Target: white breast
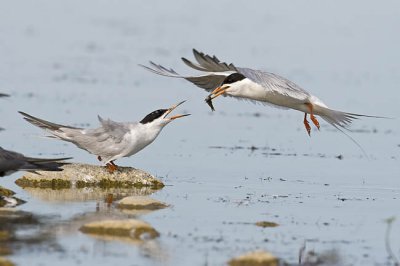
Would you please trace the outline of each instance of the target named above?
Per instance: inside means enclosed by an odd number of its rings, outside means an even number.
[[[128,144],[125,151],[126,155],[124,155],[124,157],[128,157],[138,152],[153,142],[161,131],[161,129],[157,127],[149,127],[146,125],[139,124],[134,128],[131,129],[130,134],[127,134],[126,139],[127,137],[127,142]]]
[[[275,105],[284,107],[297,109],[298,106],[304,104],[307,100],[308,95],[295,94],[280,87],[274,87],[272,83],[268,86],[264,86],[254,82],[246,78],[240,81],[233,84],[232,85],[228,92],[231,96],[245,98],[257,101],[269,103]]]

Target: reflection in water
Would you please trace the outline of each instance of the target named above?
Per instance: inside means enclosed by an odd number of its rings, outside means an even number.
[[[110,188],[106,189],[94,187],[83,188],[79,189],[63,189],[39,188],[25,187],[24,190],[28,192],[32,197],[37,198],[44,201],[51,202],[80,202],[96,200],[102,200],[107,198],[111,193],[113,196],[113,201],[117,200],[127,196],[144,196],[149,195],[157,191],[148,187],[138,188]]]
[[[140,235],[140,238],[136,238],[131,237],[127,234],[126,236],[108,235],[102,235],[90,233],[87,235],[96,240],[94,253],[102,253],[105,255],[112,253],[108,248],[113,247],[113,242],[115,242],[132,245],[139,249],[140,254],[153,260],[160,261],[166,261],[168,258],[168,254],[165,249],[160,244],[158,240],[158,233],[154,234],[150,233],[151,234],[144,233]],[[107,203],[101,203],[97,211],[85,213],[74,217],[66,222],[58,225],[53,229],[61,239],[65,236],[75,234],[80,230],[82,226],[94,222],[114,220],[119,221],[128,221],[127,219],[137,218],[145,212],[130,212],[129,215],[114,206],[109,207]],[[146,213],[152,212],[149,209]]]
[[[60,245],[56,243],[55,235],[50,232],[47,226],[50,217],[38,216],[31,213],[7,208],[0,208],[0,255],[7,255],[29,251],[35,251],[53,249],[62,250]]]

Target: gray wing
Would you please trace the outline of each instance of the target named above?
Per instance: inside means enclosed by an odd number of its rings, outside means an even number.
[[[102,126],[102,127],[98,128],[96,133],[99,137],[98,141],[103,141],[103,139],[112,139],[116,144],[121,143],[124,138],[124,137],[130,130],[130,123],[115,122],[110,119],[105,120],[99,116],[98,117],[98,118]]]
[[[188,66],[200,71],[209,72],[235,72],[239,71],[237,69],[232,63],[228,65],[228,64],[224,62],[220,62],[220,61],[215,55],[212,57],[208,55],[201,52],[199,52],[195,49],[193,49],[193,53],[196,60],[198,64],[192,62],[185,58],[182,58],[183,62],[188,65]]]
[[[111,158],[117,154],[121,153],[126,147],[126,142],[125,138],[126,134],[130,132],[130,123],[122,123],[113,121],[109,119],[105,120],[98,116],[99,120],[101,124],[101,127],[94,129],[85,129],[80,132],[74,131],[68,132],[68,129],[64,130],[66,134],[70,137],[71,141],[79,147],[88,151],[93,154],[102,156],[103,160],[109,157]]]
[[[310,93],[303,89],[299,86],[293,82],[287,79],[276,74],[259,70],[255,70],[247,68],[238,68],[238,72],[254,82],[261,85],[268,91],[274,92],[280,94],[290,96],[296,98],[307,98],[312,95]]]
[[[179,74],[171,68],[169,69],[150,61],[150,66],[139,65],[156,74],[169,77],[183,78],[191,82],[197,86],[210,92],[219,86],[223,81],[225,77],[237,71],[236,67],[232,64],[228,64],[224,62],[220,62],[218,58],[215,56],[212,57],[193,49],[193,53],[195,58],[197,62],[194,63],[185,58],[182,58],[183,62],[190,67],[197,70],[208,73],[192,76],[183,76]]]
[[[220,85],[228,74],[224,72],[218,73],[213,73],[205,74],[194,76],[183,76],[179,74],[172,69],[168,69],[162,66],[150,61],[150,66],[139,65],[142,67],[156,74],[164,76],[178,78],[182,78],[209,92],[210,92]]]
[[[0,93],[0,97],[9,97],[10,95],[2,93]]]
[[[100,128],[92,129],[85,129],[67,126],[54,123],[38,118],[23,112],[19,112],[24,116],[24,119],[32,124],[48,131],[56,138],[64,140],[73,143],[78,146],[78,147],[96,155],[101,155],[102,157],[106,157],[112,154],[113,156],[120,153],[126,145],[123,142],[125,134],[129,131],[129,124],[116,122],[109,120],[104,120],[99,116],[99,120],[101,124]]]

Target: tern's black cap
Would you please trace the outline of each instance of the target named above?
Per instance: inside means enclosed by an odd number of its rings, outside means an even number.
[[[160,117],[168,111],[168,109],[161,109],[154,111],[144,117],[140,122],[140,123],[144,124],[149,123]]]
[[[245,76],[239,73],[234,73],[230,75],[225,78],[221,85],[221,86],[225,84],[231,84],[238,81],[242,80],[246,78]]]

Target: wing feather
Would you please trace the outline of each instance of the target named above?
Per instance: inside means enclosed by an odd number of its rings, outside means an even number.
[[[283,95],[289,96],[298,99],[306,99],[311,97],[310,93],[303,89],[299,86],[293,82],[285,78],[280,76],[273,73],[257,70],[246,68],[238,68],[239,73],[243,75],[254,82],[262,86],[268,91]]]
[[[228,65],[228,64],[224,62],[220,62],[220,60],[215,56],[212,57],[208,55],[198,51],[195,49],[193,49],[193,54],[195,58],[198,63],[198,65],[195,64],[185,58],[181,58],[188,66],[192,67],[197,70],[199,70],[205,72],[237,72],[237,69],[232,63]]]
[[[150,61],[149,63],[151,66],[138,65],[156,74],[164,76],[178,78],[182,78],[209,92],[210,92],[220,85],[226,76],[233,72],[219,72],[211,73],[195,76],[183,76],[179,74],[173,69],[168,69],[160,65]],[[193,62],[188,61],[188,65],[193,64],[194,69],[200,70],[201,68],[192,63]]]

